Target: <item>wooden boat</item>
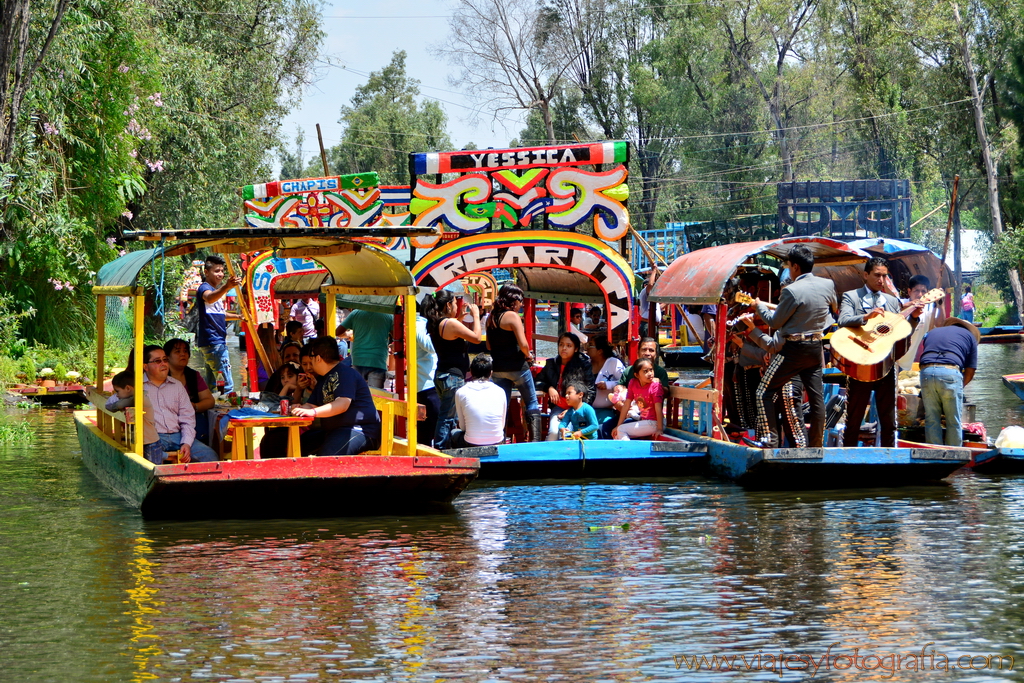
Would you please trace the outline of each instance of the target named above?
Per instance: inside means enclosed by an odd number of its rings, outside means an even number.
[[[356,456],[300,457],[261,460],[252,458],[252,427],[232,422],[235,435],[230,461],[153,465],[142,457],[142,391],[137,391],[134,415],[128,418],[104,410],[105,395],[93,390],[89,397],[95,408],[74,413],[84,461],[97,478],[148,517],[260,517],[357,514],[428,509],[451,502],[479,472],[477,459],[453,457],[416,443],[416,419],[405,419],[405,439],[400,436],[402,418],[419,415],[414,392],[400,396],[374,395],[374,400],[383,417],[381,450]],[[290,181],[293,187],[329,185],[338,192],[297,192],[259,200],[271,218],[244,228],[129,233],[130,238],[161,243],[157,248],[130,252],[101,268],[93,291],[97,298],[97,376],[101,378],[104,365],[105,314],[107,297],[131,297],[134,305],[133,323],[136,358],[143,354],[144,294],[137,276],[151,261],[205,249],[226,255],[272,249],[285,258],[311,258],[324,268],[317,290],[327,293],[328,316],[333,315],[334,296],[371,294],[402,301],[404,311],[415,311],[415,286],[409,269],[385,251],[355,240],[410,232],[409,228],[367,225],[350,228],[331,227],[331,216],[320,213],[312,223],[300,213],[318,202],[341,211],[346,177]],[[356,196],[365,206],[373,203],[368,175],[359,174],[364,183]],[[415,315],[408,315],[400,329],[406,338],[415,338]],[[298,456],[298,426],[288,425],[295,443],[288,456]],[[416,344],[405,349],[408,366],[415,368]],[[142,364],[136,364],[136,388],[142,388]],[[247,325],[254,320],[243,305]]]
[[[1024,400],[1024,373],[1016,373],[1002,376],[1002,381],[1005,386],[1016,395],[1019,399]]]
[[[792,237],[758,242],[729,244],[691,252],[674,261],[661,276],[651,294],[652,301],[679,304],[718,304],[718,312],[712,389],[701,394],[673,386],[673,416],[690,424],[682,427],[683,438],[706,446],[711,473],[753,488],[834,488],[894,486],[939,481],[969,462],[972,454],[966,449],[934,448],[850,448],[758,449],[728,440],[723,429],[723,401],[727,306],[722,302],[726,284],[740,266],[766,257],[783,258],[794,244],[806,245],[815,255],[815,274],[832,279],[840,293],[861,284],[855,270],[869,258],[869,253],[845,243],[822,237]],[[693,415],[710,415],[710,419],[690,420]]]
[[[626,357],[636,358],[640,314],[635,305],[636,279],[629,264],[612,245],[627,235],[628,215],[626,211],[628,144],[620,141],[528,149],[412,154],[414,226],[444,226],[460,233],[449,241],[421,239],[417,246],[429,246],[431,250],[418,257],[412,270],[418,287],[444,288],[471,274],[501,269],[509,272],[528,298],[523,309],[526,335],[534,345],[539,338],[534,323],[543,302],[550,302],[553,314],[572,303],[601,304],[606,313],[604,333],[611,343],[627,348]],[[525,443],[517,409],[512,408],[508,431],[512,443],[448,452],[480,458],[482,478],[617,477],[681,474],[702,470],[707,459],[703,449],[667,432],[660,441],[568,441]],[[437,173],[458,174],[440,187],[434,183]],[[437,201],[442,198],[472,197],[472,203],[463,205],[453,200]],[[556,318],[567,320],[565,308]],[[584,225],[593,236],[576,228]],[[605,164],[593,172],[594,164]]]
[[[969,466],[973,471],[984,474],[1017,474],[1024,473],[1024,449],[1018,448],[994,448],[975,455],[974,461]]]

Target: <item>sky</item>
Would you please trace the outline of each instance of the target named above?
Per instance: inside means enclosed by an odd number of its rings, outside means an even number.
[[[495,147],[502,148],[523,129],[522,117],[503,126],[484,113],[475,124],[471,120],[473,103],[447,81],[448,71],[446,64],[430,55],[430,48],[443,42],[448,33],[448,18],[453,3],[449,0],[380,0],[370,3],[347,0],[328,0],[324,3],[323,24],[326,35],[318,65],[322,78],[304,93],[301,101],[283,121],[281,131],[283,139],[292,146],[298,126],[305,131],[304,156],[307,160],[318,152],[315,124],[320,123],[326,148],[340,143],[343,128],[338,122],[341,106],[350,102],[356,87],[366,82],[368,74],[387,66],[395,50],[404,49],[408,54],[406,62],[408,75],[420,81],[421,96],[437,99],[448,115],[448,129],[456,150],[473,141],[479,148]]]

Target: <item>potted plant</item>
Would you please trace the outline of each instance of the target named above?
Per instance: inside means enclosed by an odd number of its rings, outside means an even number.
[[[71,387],[70,388],[78,389],[82,389],[80,381],[82,377],[81,373],[73,370],[67,372],[65,376],[68,383]]]
[[[38,372],[39,385],[44,387],[51,388],[56,386],[56,382],[53,378],[55,374],[54,368],[43,368]]]

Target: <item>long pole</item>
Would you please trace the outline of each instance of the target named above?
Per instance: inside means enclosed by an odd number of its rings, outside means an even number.
[[[959,176],[957,173],[954,178],[949,211],[942,255],[942,264],[944,265],[947,257],[957,199]]]
[[[272,374],[276,369],[270,363],[266,352],[258,336],[255,322],[249,311],[246,301],[244,291],[240,287],[238,300],[246,330],[247,337],[251,337],[258,355],[268,375]],[[233,278],[236,277],[236,272],[233,264],[233,260],[229,256],[225,259],[229,276]]]
[[[325,176],[329,175],[328,164],[324,146],[322,136],[320,125],[321,124],[317,123],[316,127],[321,158]]]

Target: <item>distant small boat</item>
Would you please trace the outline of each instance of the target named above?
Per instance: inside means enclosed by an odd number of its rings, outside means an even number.
[[[1002,381],[1005,386],[1013,392],[1016,396],[1022,400],[1024,400],[1024,373],[1020,373],[1016,374],[1011,374],[1002,376]]]

